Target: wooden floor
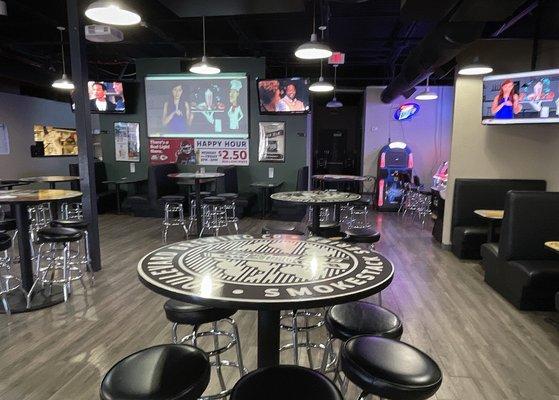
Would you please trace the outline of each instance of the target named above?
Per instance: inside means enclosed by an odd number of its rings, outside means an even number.
[[[402,340],[411,343],[431,355],[440,365],[444,374],[443,385],[434,398],[441,400],[514,399],[559,400],[559,329],[547,320],[559,320],[558,313],[519,312],[485,284],[480,266],[474,262],[462,262],[433,242],[428,228],[421,231],[418,225],[402,221],[394,214],[375,214],[374,219],[383,236],[377,249],[394,263],[396,271],[393,283],[383,294],[384,305],[398,314],[404,322],[405,331]],[[101,219],[101,232],[103,271],[97,274],[96,285],[85,293],[78,284],[70,302],[45,310],[10,316],[0,315],[0,400],[54,400],[97,399],[99,384],[105,372],[122,357],[146,347],[170,341],[170,328],[162,309],[164,298],[151,292],[138,281],[135,270],[138,260],[145,254],[161,245],[159,220],[105,215]],[[252,312],[238,312],[235,317],[240,325],[245,362],[250,369],[255,368],[256,350],[256,314]],[[261,220],[243,219],[241,227],[244,232],[259,233]],[[290,363],[290,354],[284,354],[281,359]],[[347,398],[354,398],[355,388]]]

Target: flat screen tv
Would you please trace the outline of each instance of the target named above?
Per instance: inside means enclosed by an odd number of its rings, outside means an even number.
[[[166,137],[247,138],[249,134],[248,80],[246,74],[240,73],[224,73],[211,76],[205,76],[193,74],[159,75],[150,75],[145,78],[146,104],[148,132],[148,137]]]
[[[483,82],[482,123],[488,125],[516,124],[559,123],[559,69],[497,75],[484,77]]]
[[[124,90],[122,82],[96,81],[88,81],[88,90],[90,110],[91,113],[105,114],[120,113],[126,113],[126,107]],[[72,100],[72,110],[75,110],[75,105]]]
[[[259,101],[260,114],[305,114],[310,111],[309,92],[309,78],[295,78],[265,79],[258,79],[257,82]]]
[[[78,148],[77,133],[75,129],[58,128],[56,127],[40,125],[34,125],[34,138],[35,144],[32,148],[32,157],[46,157],[69,156],[74,156],[78,155]]]

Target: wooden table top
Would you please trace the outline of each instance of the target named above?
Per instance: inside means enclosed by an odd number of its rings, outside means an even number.
[[[104,181],[101,183],[108,184],[118,184],[137,183],[147,181],[147,178],[128,178],[124,177],[116,180],[110,180]]]
[[[550,242],[545,242],[545,246],[550,249],[554,251],[559,253],[559,241],[548,241]]]
[[[504,210],[492,210],[478,209],[480,210],[475,210],[474,213],[482,217],[487,219],[498,220],[502,220],[504,215]]]
[[[39,176],[35,177],[27,177],[18,179],[21,181],[28,182],[63,182],[76,181],[80,179],[79,176]]]
[[[168,177],[178,179],[213,179],[217,178],[222,177],[226,174],[222,173],[214,172],[209,172],[201,173],[195,172],[197,173],[176,173],[168,174]]]
[[[54,189],[41,189],[37,190],[5,190],[0,193],[0,203],[35,203],[76,198],[82,196],[82,192],[70,190]]]
[[[284,181],[274,182],[276,181],[257,181],[259,182],[254,182],[250,184],[250,186],[255,187],[273,188],[278,187],[284,184]]]

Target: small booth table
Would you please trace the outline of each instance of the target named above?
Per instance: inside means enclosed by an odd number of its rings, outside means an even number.
[[[258,368],[279,364],[280,330],[280,310],[288,310],[320,307],[344,303],[365,298],[379,292],[390,284],[394,271],[392,264],[380,254],[348,243],[316,237],[304,238],[297,235],[231,235],[184,241],[165,246],[146,255],[138,264],[139,280],[151,290],[166,297],[190,303],[226,308],[258,311]]]
[[[79,176],[38,176],[36,177],[32,177],[20,178],[19,181],[25,182],[48,183],[50,189],[56,189],[56,183],[70,182],[80,180]]]
[[[283,192],[279,192],[271,195],[271,198],[275,201],[296,203],[309,205],[312,208],[313,214],[312,226],[315,233],[320,229],[320,207],[322,206],[335,205],[337,209],[336,215],[339,216],[339,205],[356,201],[362,197],[359,194],[333,191],[318,191],[305,191]]]
[[[31,257],[31,253],[28,206],[48,202],[73,199],[81,197],[82,193],[78,191],[49,189],[41,190],[9,190],[0,192],[0,204],[8,204],[13,206],[18,232],[18,244],[20,263],[22,287],[28,292],[33,284],[33,265]],[[9,296],[11,309],[13,313],[34,310],[48,307],[63,301],[63,297],[60,290],[55,285],[50,296],[48,296],[42,291],[35,292],[33,298],[30,309],[26,309],[26,300],[22,294],[18,291]]]
[[[258,182],[254,182],[250,184],[251,187],[255,187],[259,189],[261,193],[260,192],[261,198],[261,219],[268,215],[269,209],[268,205],[269,203],[269,198],[270,194],[272,194],[275,189],[283,185],[284,183],[283,181],[279,182],[269,181],[260,181]]]
[[[117,198],[117,213],[120,214],[121,212],[121,203],[120,190],[120,186],[124,184],[132,184],[136,185],[139,183],[147,181],[147,179],[145,178],[125,178],[127,177],[116,180],[110,180],[104,181],[101,183],[108,184],[114,184],[115,186]]]
[[[196,222],[197,220],[196,229],[197,235],[199,235],[201,230],[202,224],[202,211],[200,193],[200,189],[201,183],[207,182],[224,176],[224,173],[215,173],[207,172],[201,173],[195,172],[197,173],[177,173],[169,174],[168,177],[175,179],[187,181],[194,182],[195,187],[196,209]]]
[[[475,214],[487,220],[489,225],[489,228],[487,238],[487,243],[492,243],[494,240],[494,233],[496,224],[502,220],[504,216],[504,210],[489,210],[479,209],[474,211]]]

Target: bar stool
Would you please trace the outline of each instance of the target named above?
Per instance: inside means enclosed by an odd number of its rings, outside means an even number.
[[[351,204],[350,212],[350,216],[347,222],[349,228],[369,228],[370,224],[367,219],[370,201],[366,199],[361,199]]]
[[[10,258],[7,251],[11,248],[12,239],[8,234],[0,233],[0,252],[4,252],[4,256],[0,256],[0,295],[5,312],[8,315],[12,314],[7,297],[8,294],[19,289],[25,294],[26,294],[23,288],[22,288],[20,280],[16,277],[10,274]],[[7,272],[5,274],[3,270]]]
[[[83,238],[77,242],[77,254],[71,258],[78,259],[77,263],[82,264],[86,266],[86,270],[89,272],[91,285],[93,286],[95,280],[94,273],[91,261],[89,246],[88,222],[83,220],[55,220],[51,222],[51,227],[71,228],[79,230],[83,233]],[[80,247],[83,247],[84,251],[84,255],[80,258]],[[70,264],[75,264],[76,262],[70,260]]]
[[[325,318],[325,324],[328,331],[329,337],[326,343],[325,357],[334,354],[333,344],[335,340],[346,341],[353,337],[366,334],[371,335],[399,340],[403,332],[403,325],[399,317],[390,311],[377,305],[362,301],[357,301],[344,304],[336,305],[328,309]],[[330,360],[323,358],[322,362],[321,371],[324,373],[328,371]],[[339,356],[336,365],[334,381],[337,381],[339,376]]]
[[[207,356],[209,357],[211,366],[216,368],[217,375],[220,383],[221,391],[218,393],[202,397],[202,399],[218,399],[228,396],[231,390],[226,387],[222,371],[222,367],[230,367],[238,369],[239,375],[241,378],[247,371],[244,366],[243,362],[240,339],[237,324],[231,317],[238,310],[230,309],[223,309],[192,304],[170,299],[164,305],[164,309],[168,320],[173,323],[172,328],[172,339],[174,344],[181,344],[189,341],[193,346],[198,347],[198,339],[207,336],[213,338],[214,345],[212,350],[206,351]],[[236,349],[237,361],[222,360],[221,355],[233,347]],[[179,325],[188,325],[193,327],[191,333],[181,338],[178,335],[178,329]],[[231,326],[232,331],[219,330],[219,322],[225,322]],[[227,338],[229,342],[224,346],[220,347],[219,340],[220,336]],[[208,331],[200,331],[200,327],[205,324],[211,324],[212,328]]]
[[[196,198],[192,198],[190,201],[190,208],[189,223],[187,228],[189,232],[192,228],[192,224],[196,223],[197,218],[196,217]],[[208,197],[212,195],[212,193],[208,191],[201,191],[200,194],[200,198],[202,199],[206,197]],[[202,212],[204,207],[202,203]]]
[[[83,220],[83,204],[80,202],[71,202],[73,203],[64,202],[60,208],[60,214],[63,220]]]
[[[239,230],[238,227],[238,223],[239,219],[236,216],[236,200],[239,196],[235,193],[221,193],[216,196],[222,197],[226,200],[225,204],[225,208],[227,215],[227,224],[233,224],[236,234]]]
[[[310,233],[315,236],[325,237],[326,238],[337,237],[341,236],[341,226],[336,223],[320,223],[318,230],[315,230],[312,225],[308,225],[307,228]]]
[[[439,388],[442,382],[442,373],[438,365],[426,354],[411,345],[395,340],[376,336],[364,335],[349,339],[341,348],[341,368],[347,378],[362,390],[359,400],[364,400],[373,395],[392,400],[422,400],[433,396]]]
[[[164,218],[162,223],[163,227],[162,238],[165,245],[167,242],[167,236],[169,228],[175,226],[180,226],[184,230],[186,239],[188,239],[189,231],[186,225],[186,221],[184,215],[184,209],[183,204],[184,200],[185,200],[183,196],[168,195],[161,198],[165,203],[164,210]]]
[[[140,351],[126,357],[113,366],[103,378],[100,389],[100,400],[196,400],[201,396],[209,383],[211,370],[207,355],[202,351],[192,346],[168,344],[151,347]]]
[[[42,228],[48,227],[52,219],[51,207],[50,203],[42,203],[32,206],[28,206],[28,211],[30,226],[30,238],[32,244],[37,242],[37,231]]]
[[[304,232],[300,231],[297,226],[297,224],[279,223],[273,223],[269,222],[263,225],[262,234],[272,234],[272,235],[276,234],[283,235],[281,234],[292,235],[299,235],[303,236]]]
[[[232,234],[227,221],[227,213],[225,207],[226,202],[225,198],[217,196],[209,196],[202,199],[203,208],[202,211],[202,228],[198,237],[202,237],[205,229],[214,230],[214,235],[219,237],[219,229],[223,228],[227,228],[228,232]]]
[[[79,230],[73,228],[53,227],[46,227],[39,230],[37,234],[39,243],[39,249],[37,254],[36,267],[36,278],[27,296],[27,305],[29,308],[33,293],[38,284],[42,286],[47,282],[49,286],[56,285],[60,285],[63,287],[64,300],[66,302],[72,290],[71,283],[75,280],[79,280],[86,291],[87,289],[82,278],[83,274],[79,266],[75,267],[70,264],[70,243],[77,242],[82,239],[83,233]],[[42,247],[46,244],[51,245],[51,250],[46,253],[46,260],[48,263],[46,267],[41,267],[41,261],[43,254]],[[55,276],[57,271],[62,271],[62,277]],[[56,254],[58,250],[62,250],[62,257]],[[52,273],[51,277],[47,278],[48,273]],[[56,248],[62,244],[62,249]]]
[[[18,233],[17,228],[16,219],[4,219],[0,221],[0,232],[5,234],[10,235],[10,232],[14,232],[11,235],[11,241],[13,245],[10,247],[11,251],[11,255],[8,257],[10,262],[12,261],[17,262],[14,252],[15,241]],[[8,252],[5,253],[8,255]]]
[[[337,387],[325,376],[311,369],[295,366],[280,365],[256,370],[246,375],[236,383],[231,393],[230,400],[292,400],[296,399],[313,400],[344,400]]]

